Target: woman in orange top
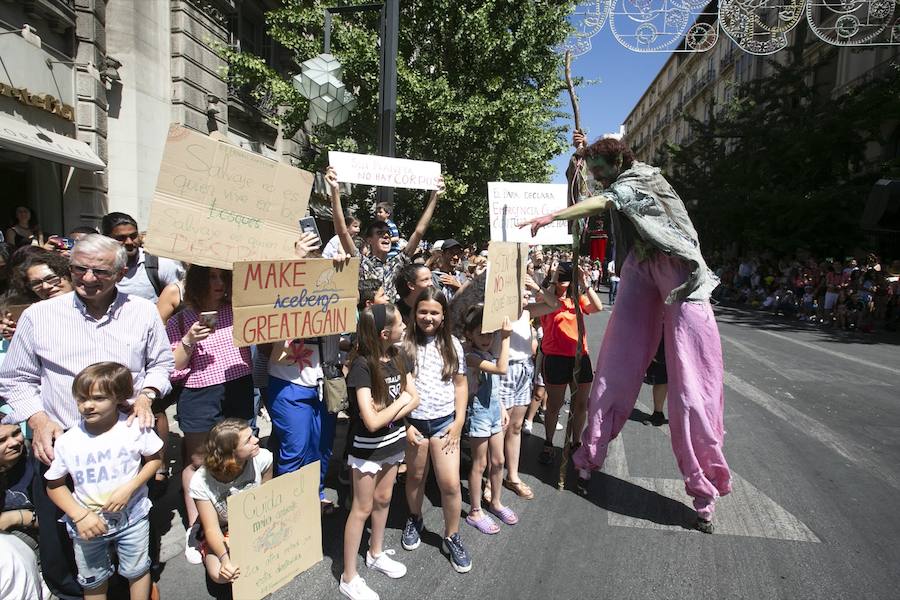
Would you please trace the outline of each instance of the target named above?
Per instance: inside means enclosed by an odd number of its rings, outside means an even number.
[[[553,269],[549,286],[544,296],[554,296],[560,305],[555,311],[540,317],[543,331],[542,350],[544,356],[543,373],[548,392],[547,406],[544,419],[545,441],[538,461],[542,464],[551,464],[554,456],[553,438],[567,387],[572,383],[578,339],[578,332],[574,301],[569,292],[569,288],[573,273],[573,263],[563,262]],[[582,342],[581,365],[577,390],[572,406],[571,416],[574,420],[574,440],[580,440],[586,417],[586,402],[593,379],[593,373],[585,338]],[[602,303],[596,292],[590,287],[590,269],[582,266],[578,270],[580,289],[586,291],[578,298],[583,314],[591,314],[602,311]]]

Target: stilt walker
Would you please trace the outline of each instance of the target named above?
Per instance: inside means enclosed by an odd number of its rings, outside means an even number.
[[[669,382],[669,423],[673,450],[697,515],[697,528],[711,534],[715,500],[731,491],[731,474],[724,456],[724,397],[721,341],[709,298],[718,283],[700,252],[698,236],[680,197],[655,167],[636,161],[630,148],[621,140],[605,137],[586,147],[584,135],[579,128],[572,137],[576,150],[569,168],[571,192],[580,192],[579,173],[590,172],[603,191],[555,213],[539,216],[519,226],[531,225],[532,234],[555,220],[572,220],[577,250],[583,218],[609,210],[616,251],[616,269],[620,277],[616,306],[608,322],[594,374],[585,429],[572,459],[582,479],[602,467],[609,445],[625,425],[633,409],[646,369],[657,350],[663,331]],[[583,335],[583,326],[579,318],[579,336]],[[567,433],[566,448],[572,447]]]

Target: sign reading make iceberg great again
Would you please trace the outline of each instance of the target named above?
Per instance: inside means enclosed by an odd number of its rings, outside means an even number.
[[[235,261],[283,259],[294,256],[294,243],[298,237],[298,220],[305,215],[313,181],[312,174],[186,129],[174,124],[169,131],[150,213],[145,249],[154,254],[205,266],[230,269]]]
[[[301,339],[356,331],[356,308],[358,292],[359,258],[354,258],[343,264],[326,259],[235,262],[232,288],[234,316],[233,337],[235,345],[239,347],[285,340]]]

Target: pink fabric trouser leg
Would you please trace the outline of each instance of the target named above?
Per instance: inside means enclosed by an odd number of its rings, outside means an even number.
[[[668,376],[668,406],[672,446],[689,495],[694,498],[694,507],[702,518],[711,518],[716,498],[731,491],[730,471],[723,453],[724,430],[723,423],[723,366],[720,338],[712,310],[708,303],[678,302],[667,306],[663,301],[670,291],[686,280],[689,266],[682,260],[659,253],[646,261],[638,261],[630,254],[623,265],[616,304],[602,343],[588,405],[587,425],[582,436],[582,445],[573,457],[574,464],[580,469],[595,470],[602,467],[610,441],[616,437],[630,416],[639,393],[643,376],[659,344],[660,335],[665,331],[665,347]]]

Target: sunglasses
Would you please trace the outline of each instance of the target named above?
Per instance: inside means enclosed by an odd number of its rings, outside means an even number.
[[[35,290],[39,290],[45,285],[49,287],[53,287],[58,285],[61,281],[61,277],[57,275],[50,275],[38,280],[32,280],[28,281],[28,285],[30,289]]]
[[[87,267],[79,265],[71,264],[70,269],[73,275],[82,276],[86,275],[90,270],[97,279],[106,279],[110,278],[116,274],[116,271],[108,269],[103,269]]]

